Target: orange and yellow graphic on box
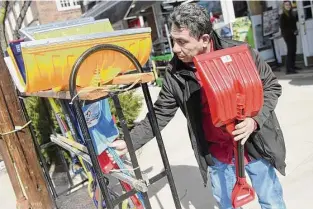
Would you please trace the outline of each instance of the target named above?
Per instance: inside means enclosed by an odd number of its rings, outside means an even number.
[[[139,29],[131,29],[116,31],[78,35],[25,42],[21,43],[22,52],[26,74],[26,82],[25,84],[19,75],[17,79],[21,84],[16,86],[22,86],[21,92],[26,92],[30,93],[45,90],[53,89],[56,91],[67,89],[72,68],[74,64],[80,55],[93,46],[101,44],[113,44],[124,48],[129,51],[137,58],[141,65],[145,64],[149,58],[152,46],[151,35],[151,28],[141,28]],[[87,58],[82,65],[77,78],[77,85],[81,87],[89,86],[96,80],[92,78],[100,72],[100,83],[105,83],[110,81],[120,73],[124,73],[134,70],[133,64],[122,54],[112,51],[100,51]],[[10,49],[8,49],[9,54],[14,67],[18,69]]]

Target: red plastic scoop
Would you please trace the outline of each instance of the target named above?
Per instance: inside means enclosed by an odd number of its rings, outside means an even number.
[[[193,60],[198,72],[209,103],[212,120],[213,124],[217,127],[226,125],[226,129],[230,133],[235,129],[235,125],[247,117],[252,117],[258,114],[263,105],[263,87],[253,59],[250,50],[247,45],[242,45],[234,47],[220,50],[201,55],[195,56]],[[234,153],[236,165],[236,171],[237,181],[232,193],[232,204],[234,208],[240,207],[245,204],[251,201],[255,198],[255,193],[252,187],[246,181],[244,163],[244,146],[234,141]]]

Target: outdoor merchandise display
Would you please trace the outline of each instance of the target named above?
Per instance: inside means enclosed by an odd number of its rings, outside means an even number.
[[[89,18],[88,20],[70,21],[23,29],[19,32],[24,35],[22,39],[11,43],[7,50],[8,55],[5,60],[15,84],[22,97],[36,96],[47,98],[55,115],[62,134],[51,134],[51,141],[71,153],[73,173],[83,172],[87,174],[88,184],[88,193],[93,200],[97,208],[113,209],[117,206],[124,209],[152,209],[147,192],[149,186],[165,177],[168,180],[176,209],[182,209],[163,142],[157,122],[147,83],[154,81],[153,72],[145,72],[142,67],[149,59],[152,45],[150,28],[143,28],[113,31],[108,20],[94,21]],[[123,112],[119,99],[119,94],[135,89],[141,86],[151,119],[150,123],[156,136],[164,167],[164,171],[149,179],[143,177],[138,162]],[[120,130],[126,143],[128,148],[131,165],[126,165],[113,148],[107,145],[121,136]],[[114,177],[118,179],[123,191],[122,195],[111,190],[109,177]],[[117,126],[111,111],[108,100],[110,97],[113,101],[121,130]],[[113,156],[114,162],[109,159],[107,152]],[[96,32],[93,32],[93,27],[98,27]]]
[[[200,55],[194,56],[194,63],[199,73],[201,81],[207,98],[212,98],[208,100],[213,124],[217,127],[226,126],[226,130],[231,134],[235,130],[235,126],[238,122],[242,121],[247,117],[252,117],[257,115],[263,106],[263,87],[249,48],[246,44],[234,47],[220,50]],[[234,151],[236,171],[237,180],[232,193],[232,204],[234,208],[238,208],[246,204],[255,198],[255,193],[252,187],[246,181],[245,175],[244,154],[244,146],[240,142],[234,141]]]

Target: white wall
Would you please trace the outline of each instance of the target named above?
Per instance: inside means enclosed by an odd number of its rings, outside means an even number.
[[[220,3],[221,1],[221,6],[223,14],[224,22],[224,24],[227,24],[231,22],[235,21],[235,16],[233,4],[233,1],[227,0],[221,0]]]

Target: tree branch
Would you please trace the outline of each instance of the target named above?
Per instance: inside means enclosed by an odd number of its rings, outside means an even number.
[[[0,1],[0,43],[1,53],[3,53],[5,51],[7,44],[5,33],[5,25],[4,25],[7,12],[8,5],[8,1]]]
[[[23,5],[20,12],[19,17],[17,18],[15,30],[14,29],[13,36],[14,40],[18,39],[19,38],[19,34],[18,32],[21,27],[24,20],[26,16],[28,9],[32,2],[31,0],[29,1],[24,1]]]

